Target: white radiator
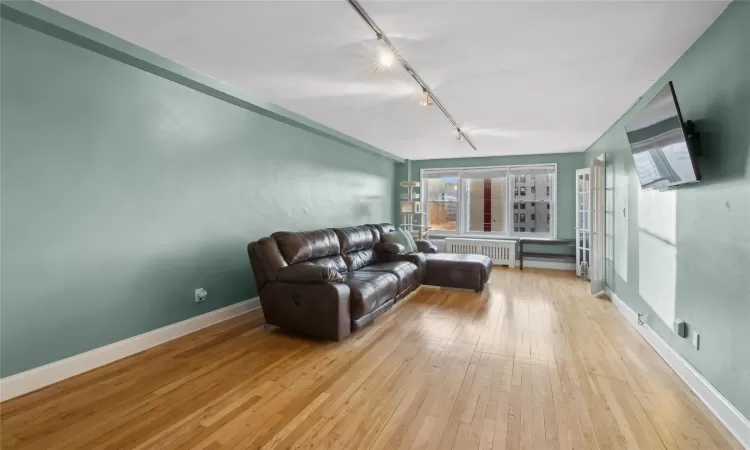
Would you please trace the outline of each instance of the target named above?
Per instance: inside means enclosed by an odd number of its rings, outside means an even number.
[[[516,240],[497,240],[481,239],[459,238],[445,238],[446,253],[465,254],[478,254],[490,257],[494,265],[507,265],[511,267],[515,267],[516,261]]]

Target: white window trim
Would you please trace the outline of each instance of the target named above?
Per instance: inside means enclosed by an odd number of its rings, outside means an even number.
[[[526,237],[533,238],[557,238],[557,216],[558,206],[557,197],[559,184],[558,169],[557,163],[542,164],[511,165],[501,166],[487,166],[442,168],[420,169],[420,194],[421,210],[427,213],[427,198],[425,188],[425,174],[435,173],[456,172],[458,184],[457,231],[447,231],[443,230],[429,231],[429,235],[435,237],[446,237],[457,236],[473,238],[510,238],[514,239]],[[513,196],[510,184],[510,175],[512,170],[522,170],[531,168],[552,168],[554,172],[554,189],[551,196],[550,221],[551,233],[528,232],[513,232]],[[465,183],[462,175],[464,171],[469,172],[473,170],[506,170],[506,195],[505,232],[469,232],[465,229],[466,219]],[[427,215],[425,225],[429,226],[429,219]]]

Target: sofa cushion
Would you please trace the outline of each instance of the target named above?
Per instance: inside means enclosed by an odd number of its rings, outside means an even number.
[[[370,249],[375,245],[375,238],[376,236],[371,229],[366,226],[355,226],[357,227],[338,228],[334,229],[340,243],[341,253],[346,254],[356,251]]]
[[[377,244],[377,243],[381,242],[381,234],[378,228],[374,225],[370,224],[367,224],[363,226],[367,228],[373,233],[375,243]]]
[[[339,255],[333,255],[335,256],[330,256],[311,260],[299,263],[299,265],[309,265],[314,266],[331,268],[339,272],[346,272],[347,268],[346,264],[343,258]]]
[[[423,283],[429,285],[458,288],[481,290],[488,279],[492,268],[492,262],[490,258],[483,255],[441,253],[423,254],[426,261],[426,274]]]
[[[373,312],[378,308],[396,297],[398,289],[398,279],[395,275],[386,272],[364,271],[359,271],[347,273],[343,275],[343,283],[347,285],[350,289],[350,307],[351,317],[353,321]]]
[[[373,263],[376,261],[376,256],[373,249],[366,249],[368,250],[355,251],[348,254],[343,257],[349,271],[351,272],[356,271]]]
[[[291,264],[334,255],[338,255],[341,251],[339,240],[333,230],[329,229],[324,229],[305,232],[281,232],[273,233],[272,236],[277,242],[279,249],[287,264]]]
[[[298,283],[317,283],[338,282],[342,281],[342,275],[336,269],[329,267],[301,264],[297,264],[281,268],[277,275],[277,280],[281,282]]]
[[[398,279],[398,294],[414,288],[418,284],[419,272],[418,266],[409,261],[394,261],[390,262],[381,262],[370,265],[361,269],[361,271],[386,272],[395,275]]]
[[[405,261],[413,264],[418,268],[417,275],[417,280],[419,284],[422,284],[426,274],[426,263],[425,254],[417,252],[415,253],[402,253],[398,254],[388,253],[382,253],[378,254],[378,262],[388,262]]]
[[[393,225],[389,223],[381,223],[377,224],[373,224],[368,226],[375,228],[381,235],[390,232],[395,231],[396,227]]]
[[[366,226],[360,226],[356,227],[340,228],[334,230],[340,242],[341,252],[348,269],[350,273],[375,262],[375,256],[373,248],[376,243],[377,232]]]
[[[408,246],[407,249],[411,248],[411,252],[415,252],[419,251],[419,250],[415,241],[415,240],[410,231],[405,230],[401,228],[398,228],[398,231],[404,235],[409,244],[409,248]]]

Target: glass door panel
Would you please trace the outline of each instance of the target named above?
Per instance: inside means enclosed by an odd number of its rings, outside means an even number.
[[[582,263],[589,264],[590,260],[590,169],[581,169],[576,171],[576,255],[576,271],[577,275],[581,276],[581,267]]]

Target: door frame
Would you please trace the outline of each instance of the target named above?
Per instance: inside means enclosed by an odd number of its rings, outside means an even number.
[[[576,272],[577,276],[581,277],[581,255],[583,251],[584,260],[590,265],[591,257],[591,250],[590,246],[591,240],[590,196],[591,188],[591,183],[590,168],[576,169],[575,208],[575,215],[576,263]],[[585,183],[585,189],[581,192],[581,182]],[[581,199],[581,193],[584,193],[589,196]],[[585,209],[580,208],[585,205]],[[583,223],[580,219],[583,218]]]

